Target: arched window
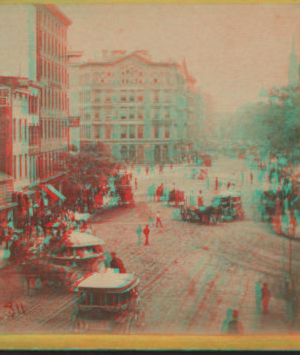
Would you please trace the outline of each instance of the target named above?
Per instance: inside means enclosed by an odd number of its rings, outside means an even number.
[[[121,160],[122,160],[126,161],[127,159],[127,146],[121,146]]]
[[[129,159],[133,162],[135,162],[136,158],[136,149],[134,145],[131,145],[129,148]]]

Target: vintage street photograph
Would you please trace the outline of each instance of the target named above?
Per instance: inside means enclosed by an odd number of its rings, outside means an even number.
[[[0,7],[0,334],[19,334],[256,335],[271,334],[275,337],[300,332],[300,72],[300,5],[117,4],[7,4]]]

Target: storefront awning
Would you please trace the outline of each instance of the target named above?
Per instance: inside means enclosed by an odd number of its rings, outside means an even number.
[[[52,185],[48,184],[42,185],[44,184],[40,184],[39,187],[50,196],[55,199],[57,200],[62,199],[60,200],[65,201],[66,199],[66,197],[62,195],[59,191],[55,189]]]

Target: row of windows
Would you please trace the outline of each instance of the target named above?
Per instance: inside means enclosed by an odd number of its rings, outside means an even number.
[[[69,100],[66,93],[59,90],[55,90],[51,88],[43,88],[42,92],[41,103],[42,107],[46,109],[56,110],[61,112],[62,111],[69,111]]]
[[[58,61],[66,62],[66,46],[58,41],[52,36],[46,33],[40,33],[38,38],[40,39],[40,47],[42,50],[43,54],[56,59]]]
[[[51,175],[56,171],[57,165],[62,162],[62,151],[55,151],[51,152],[48,152],[37,155],[19,154],[13,156],[13,173],[14,179],[29,179],[30,181],[34,181],[40,177],[42,178],[47,177]]]
[[[40,11],[37,11],[37,24],[39,27],[42,26],[49,31],[53,32],[52,33],[66,41],[67,30],[66,30],[65,26],[60,24],[51,16],[47,14]]]
[[[132,91],[119,90],[121,91],[113,90],[94,90],[91,96],[90,91],[84,90],[79,93],[79,99],[80,103],[87,102],[92,102],[93,104],[100,103],[114,103],[118,102],[131,103],[137,102],[138,103],[145,103],[145,92],[142,90]],[[166,103],[173,102],[172,95],[177,94],[168,90],[160,91],[156,90],[149,93],[149,101],[153,103],[160,103],[158,102]]]
[[[87,73],[79,76],[79,84],[81,85],[93,83],[110,83],[137,84],[150,83],[159,84],[157,83],[174,84],[174,78],[172,75],[164,73],[158,74],[160,73],[152,73],[148,75],[146,80],[142,72],[138,73],[126,70],[126,74],[123,70],[121,78],[118,72],[95,72],[91,74]]]
[[[27,143],[29,138],[29,145],[34,145],[38,144],[38,126],[36,126],[28,125],[27,119],[13,119],[12,131],[13,139],[14,142],[20,142]]]
[[[110,109],[100,110],[93,115],[94,121],[110,121],[111,119],[116,120],[118,119],[123,120],[144,120],[145,116],[143,110],[134,110],[134,108],[128,107],[130,108],[122,107],[119,112],[115,109],[109,110]],[[151,119],[156,120],[168,120],[172,117],[170,111],[164,110],[155,110],[151,112]],[[89,121],[91,117],[90,114],[83,114],[83,121]]]
[[[126,138],[133,139],[137,138],[142,140],[144,137],[144,126],[140,125],[139,126],[133,125],[121,125],[118,131],[118,126],[110,125],[101,125],[95,128],[95,138],[98,139],[128,139]],[[170,128],[166,126],[163,133],[161,127],[157,126],[153,126],[153,134],[154,138],[166,138],[166,139],[170,138]],[[81,127],[80,136],[82,139],[84,138],[91,139],[91,127],[86,125]]]
[[[45,139],[60,138],[67,137],[67,129],[66,122],[64,121],[56,120],[50,119],[52,120],[46,120],[42,119],[41,122],[41,138]]]
[[[60,85],[68,85],[68,76],[67,69],[53,62],[48,61],[44,58],[40,58],[39,61],[39,65],[40,75],[41,79],[56,83]]]

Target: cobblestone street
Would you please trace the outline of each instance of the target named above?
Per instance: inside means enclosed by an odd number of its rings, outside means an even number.
[[[287,331],[285,302],[281,295],[281,281],[288,271],[288,240],[273,234],[271,225],[253,220],[252,194],[255,188],[246,184],[242,190],[247,218],[243,221],[223,223],[215,226],[207,226],[182,221],[174,217],[174,207],[167,206],[167,202],[143,202],[149,184],[153,181],[161,182],[165,179],[170,181],[169,172],[161,176],[138,177],[137,203],[134,209],[127,208],[106,210],[102,213],[94,215],[91,225],[95,235],[105,241],[105,251],[115,251],[123,261],[128,272],[134,272],[139,275],[142,304],[146,318],[146,327],[144,331],[148,333],[220,333],[228,309],[238,309],[245,332],[250,333],[265,331],[273,333]],[[1,273],[2,290],[1,295],[1,313],[0,332],[35,332],[72,331],[69,320],[72,313],[75,294],[49,290],[33,291],[28,295],[22,290],[22,282],[15,267],[7,266]],[[255,285],[258,280],[267,282],[271,291],[270,312],[266,316],[256,313],[255,292]],[[147,224],[150,210],[154,214],[159,210],[162,216],[162,228],[150,226],[150,246],[138,245],[136,229],[140,223],[143,228]],[[186,185],[204,189],[203,182],[190,180],[182,177],[186,169],[177,168],[172,173],[177,185],[187,189]],[[13,317],[8,316],[8,302],[23,304],[26,313]],[[293,270],[298,269],[299,243],[293,242]],[[211,179],[213,179],[213,169],[211,169]],[[212,193],[211,189],[204,194]]]

